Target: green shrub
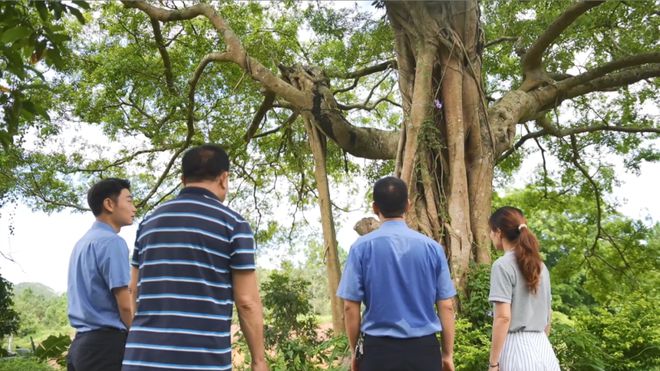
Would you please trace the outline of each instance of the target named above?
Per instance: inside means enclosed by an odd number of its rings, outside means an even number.
[[[490,265],[471,265],[464,294],[460,296],[460,312],[456,322],[454,353],[454,363],[457,370],[476,370],[483,369],[488,362],[491,339],[492,317],[492,307],[488,301],[490,272]]]
[[[311,284],[304,279],[294,276],[288,271],[273,271],[262,285],[261,289],[265,311],[265,341],[267,362],[271,371],[345,370],[339,363],[348,353],[348,343],[345,336],[333,337],[330,332],[323,334],[319,332],[315,314],[310,303],[311,295],[309,288]],[[245,364],[250,365],[249,351],[244,339],[241,335],[234,345],[246,358]],[[241,366],[235,364],[235,369],[242,370]]]
[[[68,335],[61,334],[59,335],[51,335],[37,346],[34,353],[35,357],[43,361],[54,360],[61,366],[66,366],[66,356],[70,345],[72,341]]]
[[[0,371],[53,371],[54,369],[46,363],[35,358],[19,357],[13,357],[9,358],[0,358]]]

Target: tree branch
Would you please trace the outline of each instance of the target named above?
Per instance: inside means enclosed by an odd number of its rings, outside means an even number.
[[[62,172],[68,174],[79,172],[89,172],[87,173],[103,172],[115,167],[122,165],[130,161],[143,154],[151,153],[162,152],[176,148],[172,146],[166,146],[164,147],[154,148],[137,151],[127,156],[117,160],[111,163],[104,167],[95,169],[85,168],[73,168]]]
[[[561,96],[561,101],[592,92],[599,91],[608,91],[632,84],[641,80],[660,76],[660,63],[654,63],[641,66],[624,69],[599,78],[594,79],[586,83],[569,88]],[[562,82],[557,84],[558,89],[563,89]]]
[[[378,72],[384,71],[390,69],[397,69],[397,61],[394,59],[386,61],[369,67],[345,73],[341,73],[334,71],[326,71],[326,75],[330,78],[353,79],[358,79],[365,76]]]
[[[651,52],[649,53],[644,53],[631,56],[610,62],[579,75],[565,80],[560,83],[561,88],[570,88],[593,80],[604,76],[612,72],[626,68],[648,64],[656,64],[660,63],[660,52]]]
[[[516,41],[520,38],[519,37],[511,36],[505,36],[486,43],[484,46],[484,48],[488,48],[489,47],[503,42],[512,41]]]
[[[168,89],[170,93],[175,94],[176,92],[174,84],[174,80],[172,71],[172,67],[170,58],[164,42],[159,22],[156,18],[150,17],[150,20],[154,34],[155,41],[164,64],[166,84]]]
[[[562,13],[537,39],[527,51],[522,58],[522,65],[524,73],[541,68],[542,58],[546,50],[562,33],[568,27],[580,16],[592,8],[604,3],[604,1],[581,1],[571,6]]]
[[[591,248],[590,251],[590,255],[594,255],[599,240],[603,231],[602,226],[601,194],[600,189],[595,181],[588,172],[586,168],[581,165],[579,161],[579,152],[577,146],[577,141],[575,135],[570,135],[570,141],[572,152],[571,161],[574,165],[583,175],[591,185],[595,193],[596,211],[597,233]]]
[[[275,98],[275,94],[271,92],[266,91],[264,95],[264,99],[262,103],[256,113],[244,137],[245,143],[249,143],[258,129],[262,122],[266,114],[273,106]]]
[[[221,16],[209,4],[201,3],[178,10],[169,10],[153,6],[143,0],[121,0],[126,7],[139,9],[151,17],[163,22],[189,20],[201,15],[208,19],[227,45],[226,55],[228,60],[238,65],[254,79],[259,82],[266,88],[302,109],[311,109],[312,101],[303,93],[272,73],[257,60],[248,56],[239,39]]]
[[[627,127],[605,124],[605,123],[598,125],[561,129],[548,123],[548,120],[537,120],[536,123],[543,127],[544,129],[529,133],[523,136],[510,148],[497,158],[496,164],[498,164],[522,146],[526,141],[549,135],[559,138],[584,133],[603,131],[630,133],[660,133],[660,128],[631,127]]]
[[[400,104],[393,101],[386,97],[381,97],[375,102],[371,105],[368,105],[368,102],[360,104],[356,104],[346,105],[338,103],[338,108],[342,110],[348,110],[359,109],[369,111],[371,111],[377,107],[380,103],[385,102],[389,103],[400,108],[403,108]]]
[[[283,124],[271,130],[257,134],[252,136],[252,139],[254,139],[266,136],[274,133],[278,131],[292,123],[298,118],[299,114],[300,113],[296,111],[291,114]]]

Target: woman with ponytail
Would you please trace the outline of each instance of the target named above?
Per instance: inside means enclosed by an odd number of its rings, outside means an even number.
[[[494,313],[489,370],[514,371],[559,370],[558,362],[547,336],[550,330],[551,310],[551,297],[549,273],[540,256],[538,241],[527,225],[521,210],[513,207],[502,207],[494,212],[489,221],[491,241],[498,250],[504,250],[504,256],[496,260],[492,266],[489,299],[494,305]]]

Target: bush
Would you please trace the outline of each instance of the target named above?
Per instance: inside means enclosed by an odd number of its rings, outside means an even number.
[[[12,357],[10,358],[4,358],[0,359],[0,371],[18,371],[16,370],[25,371],[53,371],[54,369],[47,364],[35,358]]]
[[[492,307],[488,301],[490,272],[490,265],[472,265],[468,275],[465,294],[460,296],[461,311],[456,321],[454,361],[457,370],[476,370],[483,369],[488,364],[491,339],[492,319]]]
[[[267,361],[271,371],[285,370],[289,371],[332,370],[345,370],[337,361],[348,355],[348,343],[345,336],[332,337],[330,332],[323,334],[319,332],[315,316],[311,303],[310,283],[302,278],[294,277],[287,271],[279,272],[275,271],[271,273],[267,280],[263,283],[261,288],[265,310],[265,340]],[[235,344],[242,354],[246,356],[246,364],[250,364],[249,352],[242,335]]]

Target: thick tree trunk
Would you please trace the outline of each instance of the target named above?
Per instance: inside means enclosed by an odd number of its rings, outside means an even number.
[[[337,249],[338,244],[337,242],[326,168],[326,139],[320,132],[310,121],[310,117],[304,117],[305,126],[314,158],[316,183],[319,194],[318,200],[321,214],[322,228],[323,232],[328,283],[328,293],[330,297],[333,329],[336,334],[344,333],[343,301],[335,295],[338,287],[341,275]]]
[[[443,243],[450,261],[453,277],[459,289],[463,289],[470,262],[490,263],[487,220],[491,207],[494,154],[481,81],[480,49],[482,44],[477,1],[461,2],[386,2],[387,13],[395,34],[399,81],[405,116],[396,163],[397,174],[409,185],[411,202],[416,209],[407,217],[410,225]]]

